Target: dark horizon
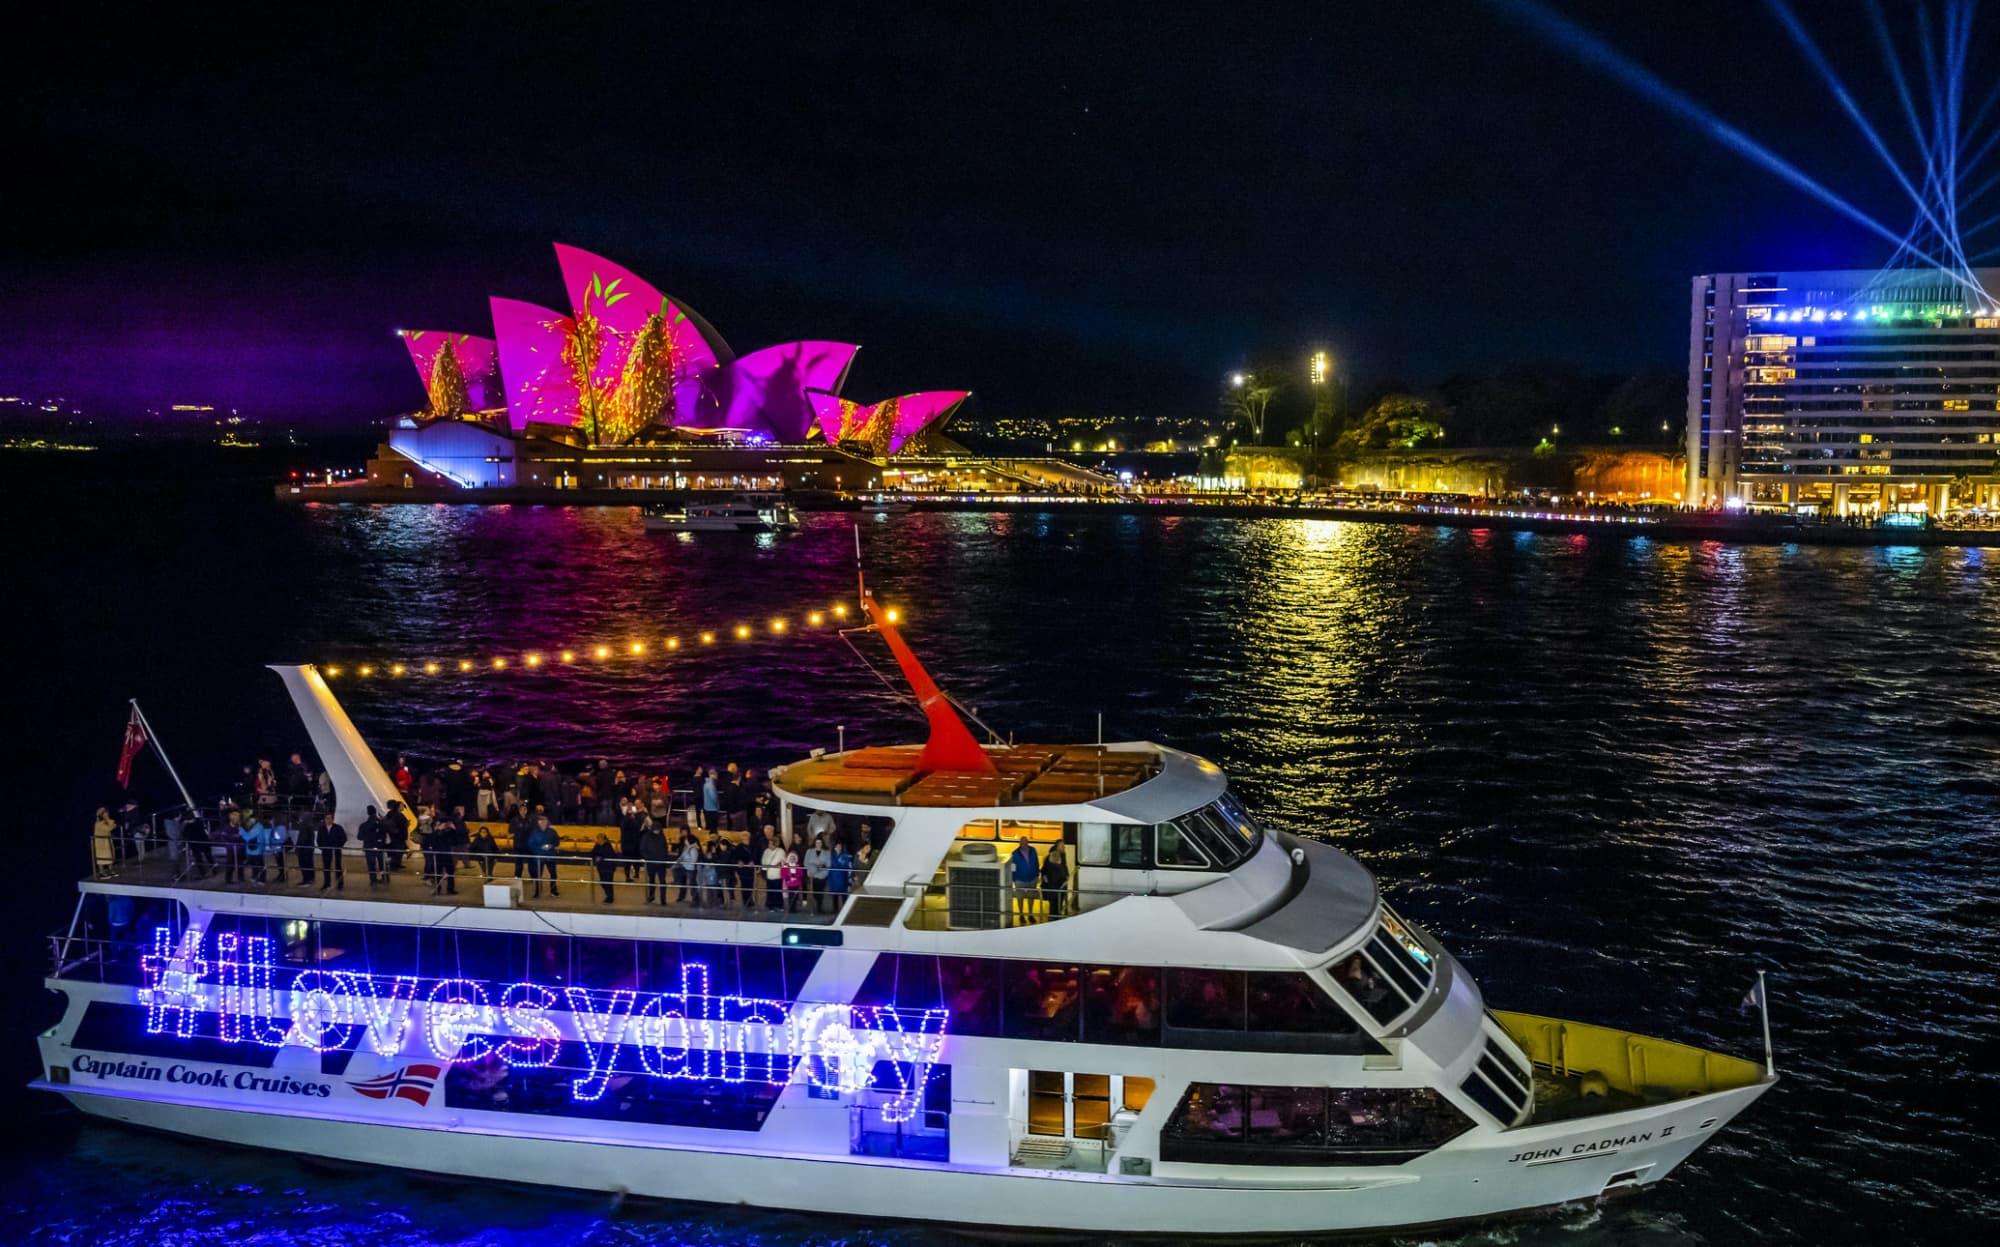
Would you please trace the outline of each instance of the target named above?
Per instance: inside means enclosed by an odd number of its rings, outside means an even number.
[[[703,313],[739,351],[810,336],[862,344],[846,393],[864,401],[920,388],[970,388],[990,415],[1205,414],[1231,368],[1324,344],[1363,388],[1551,359],[1600,375],[1685,366],[1687,278],[1703,271],[1869,266],[1887,258],[1888,244],[1481,3],[1410,14],[1015,13],[973,25],[920,14],[863,27],[710,12],[510,9],[293,31],[272,15],[238,15],[214,31],[168,13],[46,23],[22,38],[39,56],[8,79],[20,195],[8,202],[0,328],[0,393],[63,397],[108,416],[194,401],[284,420],[367,423],[422,400],[396,327],[489,331],[487,295],[561,302],[550,242],[569,241],[622,262]],[[1735,10],[1691,39],[1681,10],[1577,14],[1605,38],[1892,226],[1905,223],[1897,191],[1768,10]],[[1809,16],[1823,47],[1882,120],[1894,116],[1862,9]]]

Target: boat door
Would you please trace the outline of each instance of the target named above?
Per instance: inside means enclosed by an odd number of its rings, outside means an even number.
[[[1112,1088],[1110,1075],[1037,1070],[1028,1072],[1028,1096],[1027,1129],[1031,1135],[1089,1141],[1101,1143],[1108,1137],[1111,1118]]]

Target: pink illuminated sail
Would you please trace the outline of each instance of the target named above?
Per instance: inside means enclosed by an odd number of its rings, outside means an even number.
[[[970,391],[934,391],[912,393],[865,406],[827,392],[809,395],[818,427],[829,443],[856,442],[868,445],[876,454],[895,454],[922,432],[942,422],[970,395]]]
[[[622,368],[625,355],[623,345],[643,328],[649,316],[657,312],[662,315],[671,337],[680,375],[687,376],[718,365],[718,350],[704,332],[706,324],[629,270],[595,254],[557,242],[554,246],[573,312],[593,314],[622,347],[617,351],[606,350],[606,356],[616,356],[613,366]]]
[[[490,301],[510,425],[518,431],[531,421],[572,424],[577,420],[579,392],[562,357],[569,317],[553,310],[523,301],[494,297]]]
[[[693,429],[732,429],[767,432],[782,442],[802,442],[813,426],[815,415],[807,390],[839,390],[859,347],[851,344],[809,340],[770,347],[744,355],[732,363],[700,373],[675,387],[676,424]]]
[[[451,343],[466,381],[468,408],[477,412],[499,406],[505,401],[495,384],[496,341],[491,338],[445,331],[420,331],[399,331],[420,377],[425,393],[429,393],[434,364],[444,344]]]

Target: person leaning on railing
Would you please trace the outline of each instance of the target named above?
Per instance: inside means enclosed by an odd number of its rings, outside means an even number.
[[[499,852],[499,847],[488,826],[482,822],[468,843],[469,852],[477,862],[482,873],[482,880],[489,883],[494,877],[496,859]]]
[[[547,874],[551,896],[560,896],[556,868],[556,860],[561,848],[559,835],[551,825],[547,813],[540,813],[536,817],[534,830],[529,834],[528,845],[531,877],[534,881],[534,896],[541,896],[541,876]]]

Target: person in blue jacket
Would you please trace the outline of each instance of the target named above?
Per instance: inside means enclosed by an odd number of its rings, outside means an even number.
[[[530,855],[531,877],[534,881],[534,896],[541,896],[541,877],[547,874],[551,896],[560,896],[556,870],[557,857],[561,846],[559,833],[550,825],[547,813],[537,815],[535,828],[529,835],[527,847]]]
[[[825,889],[831,897],[834,912],[838,914],[844,904],[854,870],[855,862],[844,838],[835,838]]]
[[[1041,869],[1040,859],[1026,839],[1018,842],[1008,860],[1013,894],[1013,909],[1017,924],[1034,922],[1034,900],[1039,889]]]

